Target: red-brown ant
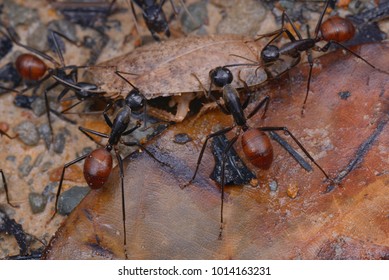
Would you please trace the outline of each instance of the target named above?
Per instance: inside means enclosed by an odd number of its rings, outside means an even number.
[[[41,85],[41,83],[54,75],[70,83],[77,83],[77,70],[82,67],[73,65],[65,66],[64,58],[61,51],[58,43],[57,36],[61,36],[73,44],[78,45],[77,43],[64,35],[55,31],[51,31],[51,35],[55,46],[56,52],[60,60],[60,63],[50,56],[40,51],[23,44],[14,38],[10,29],[4,26],[6,32],[0,31],[2,33],[6,35],[17,45],[35,54],[22,54],[16,59],[15,66],[21,77],[26,80],[36,82],[37,86]],[[51,123],[50,110],[47,93],[54,88],[61,84],[60,82],[56,81],[44,90],[44,95],[46,108],[46,112],[53,141],[53,131]],[[50,61],[54,66],[53,68],[48,67],[44,61],[40,58]],[[66,93],[66,87],[60,95],[61,97]],[[69,74],[66,70],[70,70]]]
[[[207,93],[203,87],[205,95],[214,100],[225,114],[232,115],[234,122],[232,126],[225,128],[213,133],[209,134],[206,138],[199,155],[195,171],[191,179],[184,187],[190,185],[196,177],[208,140],[214,137],[224,134],[236,128],[235,136],[229,142],[223,153],[221,176],[221,214],[219,239],[222,239],[223,221],[224,187],[225,165],[227,158],[227,154],[239,137],[241,138],[242,149],[245,156],[252,164],[260,169],[266,170],[269,169],[273,161],[273,149],[269,138],[265,132],[283,131],[285,134],[289,135],[304,153],[320,170],[328,180],[332,181],[326,173],[297,139],[286,127],[258,127],[252,128],[247,124],[247,120],[254,116],[263,106],[264,108],[263,118],[266,112],[269,102],[269,95],[260,101],[246,117],[243,110],[247,107],[250,93],[242,105],[237,90],[230,85],[233,80],[233,76],[230,70],[225,66],[223,67],[218,67],[210,71],[209,75],[211,82]],[[223,104],[211,94],[212,85],[222,88],[223,92]],[[242,81],[247,91],[249,90],[247,84]]]
[[[132,128],[128,129],[132,111],[139,111],[145,107],[146,100],[139,90],[119,72],[114,72],[133,87],[125,99],[125,105],[118,112],[112,123],[105,111],[104,118],[111,131],[109,135],[90,129],[79,127],[80,131],[82,132],[93,141],[100,145],[88,134],[93,134],[108,139],[107,144],[103,147],[95,150],[88,154],[83,155],[64,165],[60,179],[59,185],[56,196],[55,205],[55,211],[52,217],[53,218],[57,212],[58,201],[61,191],[64,178],[65,170],[70,166],[85,159],[83,171],[85,179],[90,188],[94,189],[98,189],[104,186],[110,175],[112,170],[113,161],[111,151],[114,151],[117,159],[120,172],[120,177],[122,197],[123,237],[123,241],[126,259],[127,258],[126,243],[126,226],[124,184],[124,172],[122,159],[116,146],[120,143],[127,146],[137,146],[144,151],[154,159],[163,165],[168,165],[153,157],[155,156],[141,144],[137,142],[126,142],[121,140],[121,136],[129,135],[141,126],[140,121]]]
[[[313,67],[313,63],[312,50],[322,52],[327,52],[332,44],[340,47],[363,61],[374,69],[384,73],[389,74],[388,72],[377,68],[362,57],[342,44],[344,42],[349,40],[355,36],[355,28],[350,20],[336,16],[329,18],[323,22],[323,18],[331,0],[327,0],[324,8],[321,14],[315,29],[314,38],[309,38],[309,29],[308,32],[308,38],[304,39],[293,23],[284,11],[282,15],[282,27],[278,30],[260,36],[256,40],[266,37],[275,35],[266,45],[261,52],[261,58],[265,65],[271,64],[277,61],[281,55],[284,55],[296,58],[300,58],[301,52],[306,52],[310,69],[309,70],[306,93],[301,112],[303,115],[310,88],[310,84]],[[280,47],[271,44],[284,33],[286,34],[291,42],[286,43]],[[290,23],[298,39],[287,29],[284,26],[285,20]],[[317,43],[323,41],[328,42],[322,47],[318,46]]]

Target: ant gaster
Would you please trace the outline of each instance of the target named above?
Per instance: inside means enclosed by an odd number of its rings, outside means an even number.
[[[125,105],[117,113],[113,121],[111,121],[106,112],[103,113],[105,121],[111,129],[110,135],[90,129],[79,127],[80,131],[82,132],[93,141],[100,145],[88,134],[93,134],[108,139],[106,145],[93,151],[89,154],[83,155],[70,162],[65,164],[62,171],[55,202],[55,211],[52,218],[57,214],[58,201],[61,191],[66,169],[70,166],[85,159],[83,170],[84,178],[91,189],[98,189],[104,186],[110,175],[112,170],[113,161],[111,151],[113,150],[117,159],[119,168],[122,197],[123,241],[125,257],[128,259],[126,247],[127,242],[126,237],[126,224],[124,185],[124,172],[122,159],[116,146],[121,143],[127,146],[137,146],[144,151],[154,159],[163,165],[167,165],[159,160],[141,144],[137,142],[126,142],[121,140],[122,136],[128,135],[140,127],[142,123],[138,122],[134,127],[128,129],[130,122],[131,112],[135,111],[139,111],[144,108],[146,100],[139,90],[136,87],[117,71],[115,73],[131,85],[134,88],[129,92],[124,101]]]
[[[218,67],[210,71],[209,75],[211,82],[207,93],[202,85],[205,95],[215,101],[224,113],[232,116],[235,123],[231,126],[210,134],[206,138],[199,155],[195,171],[191,179],[184,187],[190,185],[194,180],[197,174],[207,143],[209,139],[224,134],[236,128],[235,136],[229,142],[223,153],[221,175],[221,199],[220,228],[219,239],[222,239],[223,223],[224,187],[225,166],[228,152],[240,136],[241,142],[243,152],[245,156],[252,164],[260,169],[266,170],[269,169],[273,161],[273,150],[272,145],[268,136],[265,132],[277,131],[281,131],[290,136],[293,140],[310,160],[316,165],[328,180],[330,179],[326,172],[320,166],[291,132],[285,127],[250,127],[246,122],[253,116],[264,106],[264,112],[261,117],[264,118],[269,102],[269,95],[260,101],[246,117],[244,111],[247,106],[250,98],[250,93],[242,105],[237,90],[230,85],[233,80],[233,76],[230,70],[225,66],[223,67]],[[223,104],[211,94],[212,85],[222,88],[223,92]],[[249,90],[247,84],[241,80],[247,91]]]
[[[313,61],[312,50],[322,52],[327,52],[332,44],[340,47],[363,61],[374,69],[384,73],[389,74],[388,72],[377,68],[362,57],[342,44],[344,42],[349,40],[355,36],[355,28],[350,20],[336,16],[329,18],[323,22],[323,18],[331,0],[327,0],[324,8],[321,14],[315,29],[314,38],[310,38],[308,28],[308,38],[304,39],[293,23],[284,11],[282,15],[282,25],[281,29],[260,36],[255,40],[275,35],[266,45],[261,52],[261,59],[265,64],[271,64],[278,60],[282,54],[284,55],[296,58],[300,58],[301,52],[306,52],[310,69],[309,70],[306,93],[301,112],[303,115],[309,92],[313,66]],[[285,32],[291,42],[286,43],[280,47],[272,44],[279,37]],[[290,23],[298,39],[287,29],[284,26],[285,20]],[[321,41],[325,41],[327,42],[322,48],[316,44]]]

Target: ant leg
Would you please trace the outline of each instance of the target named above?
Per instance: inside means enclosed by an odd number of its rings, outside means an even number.
[[[60,114],[64,114],[66,113],[71,114],[73,113],[69,112],[68,111],[77,106],[83,102],[83,100],[79,101],[73,104],[60,112]],[[79,113],[74,113],[77,114]]]
[[[10,139],[13,139],[17,137],[19,135],[16,134],[15,136],[11,136],[4,131],[0,129],[0,135],[2,136],[3,135]]]
[[[120,173],[121,190],[122,194],[121,196],[122,210],[123,230],[123,243],[124,249],[125,259],[128,259],[127,249],[126,224],[126,216],[125,207],[124,180],[124,173],[123,162],[121,157],[116,148],[114,150],[116,155],[119,167]]]
[[[271,138],[272,139],[279,143],[300,165],[303,168],[307,171],[310,172],[312,171],[312,167],[291,145],[274,131],[269,131]]]
[[[246,81],[243,80],[240,75],[241,72],[239,70],[238,75],[238,79],[243,83],[245,90],[247,93],[247,97],[242,105],[242,108],[243,110],[246,109],[251,99],[252,93],[247,84]]]
[[[267,112],[270,100],[270,96],[268,95],[266,95],[262,101],[258,104],[256,106],[253,110],[252,113],[251,111],[247,117],[247,119],[249,119],[258,112],[261,107],[265,104],[265,108],[261,118],[264,119],[265,117],[266,112]],[[244,109],[248,106],[249,100],[251,97],[251,92],[247,84],[240,76],[240,71],[238,77],[238,78],[244,85],[246,91],[249,92],[249,95],[242,106],[243,110]]]
[[[296,40],[296,39],[290,31],[284,27],[286,21],[290,24],[298,38],[301,41],[302,37],[300,33],[285,11],[283,11],[281,22],[282,22],[281,28],[275,31],[259,35],[260,36],[253,41],[255,41],[259,40],[265,37],[275,36],[263,47],[265,48],[278,38],[284,33],[287,34],[287,35],[291,42],[297,41]]]
[[[110,120],[108,115],[106,111],[104,109],[103,115],[106,123],[111,129],[113,125],[113,124],[111,120]]]
[[[286,127],[259,127],[258,129],[262,131],[283,131],[290,136],[291,136],[294,141],[304,153],[311,161],[311,162],[315,164],[324,175],[328,181],[329,180],[332,181],[325,171],[323,169],[313,158],[300,142],[298,140]]]
[[[50,108],[50,112],[54,114],[58,117],[65,121],[75,125],[76,123],[77,125],[77,122],[66,117],[62,115],[63,114],[55,110]]]
[[[331,0],[327,0],[324,8],[321,14],[318,22],[315,28],[315,41],[317,40],[319,36],[319,32],[323,18]]]
[[[170,167],[172,167],[168,164],[163,162],[158,159],[143,145],[138,142],[123,142],[125,141],[121,142],[121,143],[127,146],[137,146],[142,150],[146,152],[149,156],[162,165],[164,165]]]
[[[57,98],[57,102],[61,102],[64,97],[70,90],[70,88],[66,88],[68,87],[64,88],[58,96]]]
[[[45,101],[46,111],[47,116],[50,130],[51,136],[51,141],[52,143],[54,138],[52,125],[51,123],[50,110],[49,102],[47,94],[48,92],[59,85],[59,82],[55,82],[50,86],[45,89],[44,94]]]
[[[309,66],[309,71],[307,83],[306,93],[303,104],[301,111],[301,115],[305,115],[304,114],[305,107],[309,93],[311,80],[313,67],[313,61],[312,50],[310,49],[308,50],[307,51],[307,55]]]
[[[132,128],[127,130],[128,131],[123,132],[122,135],[123,136],[131,134],[131,133],[140,127],[141,127],[141,123],[138,121],[136,125]]]
[[[92,137],[87,133],[89,133],[105,138],[109,138],[109,135],[105,134],[106,133],[101,133],[94,130],[89,129],[81,127],[79,127],[79,130],[84,134],[91,140],[97,144],[101,146],[105,146],[99,143]]]
[[[342,44],[338,42],[334,41],[329,41],[326,45],[321,48],[317,48],[315,49],[322,52],[326,52],[332,44],[336,44],[337,45],[343,49],[356,57],[360,59],[374,69],[378,71],[389,75],[389,72],[380,69],[376,67],[365,59],[353,51]]]
[[[253,116],[265,105],[265,108],[261,118],[263,119],[265,116],[266,112],[267,112],[270,100],[270,96],[268,95],[264,97],[264,99],[260,100],[262,101],[258,103],[252,111],[248,114],[247,119],[249,119]]]
[[[0,169],[1,177],[2,175],[3,184],[6,196],[7,203],[12,207],[14,208],[18,208],[19,206],[12,204],[10,201],[9,195],[7,182],[3,171],[4,170]]]
[[[224,150],[222,159],[221,178],[222,185],[221,186],[221,204],[220,223],[220,228],[218,240],[222,240],[223,225],[224,221],[223,219],[224,199],[225,176],[225,165],[227,160],[227,156],[228,152],[236,141],[237,141],[238,138],[240,133],[238,133],[238,134],[234,136],[234,138],[230,140],[227,146]]]
[[[193,75],[199,83],[203,91],[206,98],[210,99],[218,105],[218,106],[224,114],[230,115],[230,113],[226,107],[222,105],[218,99],[217,99],[211,94],[211,90],[213,83],[212,78],[210,84],[209,89],[207,92],[204,87],[204,86],[199,79],[194,73],[192,73],[192,77]]]
[[[193,175],[189,182],[183,186],[182,185],[182,189],[186,187],[191,184],[194,180],[197,174],[202,158],[207,144],[208,140],[219,135],[225,134],[226,133],[232,130],[235,126],[235,125],[224,129],[222,129],[214,133],[209,134],[206,138],[205,142],[204,142],[198,158],[194,174]]]
[[[86,158],[89,154],[84,154],[86,155],[81,156],[70,162],[65,164],[62,171],[60,180],[56,195],[55,204],[55,208],[54,213],[50,219],[49,221],[50,221],[54,218],[57,213],[58,209],[58,201],[61,191],[64,178],[65,170],[70,166]]]

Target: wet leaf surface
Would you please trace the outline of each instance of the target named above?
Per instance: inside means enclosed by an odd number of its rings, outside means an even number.
[[[374,70],[354,57],[337,50],[317,60],[314,68],[310,94],[304,117],[299,114],[305,94],[308,69],[306,63],[292,70],[288,76],[273,82],[260,90],[265,94],[270,94],[272,99],[266,120],[260,120],[260,113],[249,121],[251,126],[286,126],[300,141],[332,178],[342,178],[341,185],[326,192],[329,185],[320,171],[313,164],[313,172],[306,172],[274,141],[275,162],[267,172],[256,170],[246,162],[251,169],[256,171],[260,183],[259,187],[243,186],[227,188],[224,209],[225,224],[222,240],[218,240],[220,217],[220,188],[209,178],[214,162],[211,150],[207,148],[196,180],[188,187],[181,189],[193,174],[202,141],[213,126],[224,127],[231,124],[231,119],[217,110],[206,114],[195,121],[187,120],[172,127],[147,147],[157,158],[170,164],[172,168],[162,166],[145,153],[135,154],[125,160],[125,195],[126,207],[127,251],[130,259],[386,259],[389,255],[389,211],[388,138],[389,80],[387,75]],[[47,259],[119,259],[124,257],[121,206],[121,194],[117,168],[104,189],[90,192],[59,230],[44,254]],[[379,68],[387,70],[389,63],[389,44],[377,44],[358,47],[353,49]],[[174,138],[177,133],[187,133],[193,140],[184,145],[175,143]],[[298,187],[297,196],[293,199],[288,196],[287,188]],[[277,190],[270,191],[269,184],[276,180]],[[350,92],[348,98],[342,99],[339,92]],[[284,136],[293,146],[290,137]],[[238,140],[236,147],[240,155]]]

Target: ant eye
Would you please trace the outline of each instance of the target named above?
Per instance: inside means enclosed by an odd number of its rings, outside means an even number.
[[[261,57],[262,59],[265,63],[272,62],[278,59],[279,57],[279,49],[277,46],[273,45],[270,45],[266,47],[261,51]]]
[[[214,84],[218,87],[223,87],[228,84],[232,84],[231,83],[233,79],[233,75],[231,71],[228,68],[224,67],[218,67],[213,70],[211,70],[210,75],[210,77]]]

